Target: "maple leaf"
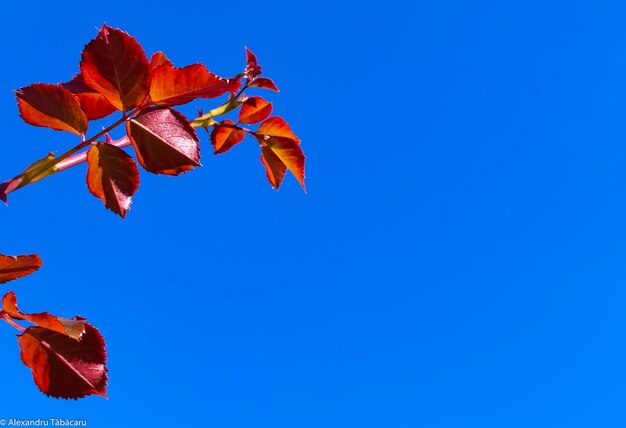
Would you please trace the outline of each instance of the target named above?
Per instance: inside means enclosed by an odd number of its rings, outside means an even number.
[[[85,332],[82,336],[80,341],[75,340],[68,336],[46,328],[38,327],[29,327],[17,338],[21,349],[21,358],[24,364],[31,369],[34,381],[40,390],[46,395],[59,398],[70,398],[75,399],[94,394],[106,396],[107,374],[105,344],[103,337],[96,328],[85,322]]]
[[[264,120],[272,113],[272,103],[257,96],[246,98],[242,106],[239,114],[238,123],[253,124]]]
[[[76,95],[84,112],[88,120],[95,120],[103,118],[115,112],[116,108],[109,102],[105,96],[85,84],[81,74],[79,72],[71,81],[60,84],[61,86]]]
[[[148,171],[156,174],[177,175],[192,169],[196,166],[202,166],[199,162],[200,155],[197,135],[187,119],[180,113],[170,108],[152,108],[144,111],[133,119],[127,122],[127,133],[135,149],[139,163]]]
[[[148,88],[149,66],[147,58],[140,44],[132,37],[125,32],[104,25],[96,37],[84,47],[80,67],[84,82],[100,93],[117,109],[125,112],[140,105],[148,94]]]
[[[157,67],[152,72],[150,78],[150,98],[158,106],[173,106],[187,103],[198,98],[213,98],[228,92],[234,93],[240,88],[240,79],[228,79],[222,78],[212,73],[202,64],[194,64],[181,68],[176,68],[168,61]]]
[[[68,90],[59,85],[39,84],[33,84],[16,91],[20,114],[24,121],[32,125],[51,128],[57,130],[72,132],[78,135],[84,135],[88,127],[88,121],[84,112],[81,107],[79,99]]]
[[[130,208],[132,197],[139,185],[139,173],[133,158],[122,149],[107,143],[97,143],[91,147],[87,153],[87,162],[88,166],[87,177],[87,185],[92,194],[102,200],[107,208],[124,218]]]
[[[70,319],[51,315],[47,312],[31,314],[22,313],[18,308],[15,293],[11,291],[5,294],[2,300],[2,310],[12,318],[27,321],[39,326],[65,335],[75,340],[79,340],[85,332],[85,323],[83,319]]]
[[[215,154],[223,153],[227,151],[235,145],[243,140],[245,136],[245,134],[243,130],[235,125],[233,121],[227,119],[215,126],[211,134],[211,141],[215,151]]]
[[[300,141],[291,130],[287,123],[280,116],[275,116],[269,118],[261,124],[256,132],[256,136],[261,146],[262,153],[261,160],[265,168],[268,179],[275,189],[279,188],[285,173],[285,169],[289,169],[306,192],[304,181],[304,172],[305,156],[299,144]]]
[[[22,255],[16,256],[0,255],[0,283],[5,283],[15,279],[23,277],[32,273],[39,269],[42,264],[41,258],[35,254],[30,255]]]

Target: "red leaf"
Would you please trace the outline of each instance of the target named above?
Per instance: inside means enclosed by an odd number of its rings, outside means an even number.
[[[81,72],[85,83],[102,94],[116,108],[121,111],[127,111],[140,105],[148,93],[148,81],[149,67],[147,58],[140,44],[132,37],[123,31],[109,27],[105,25],[98,34],[85,48],[82,55]]]
[[[14,292],[8,292],[2,299],[2,310],[11,317],[15,319],[27,321],[42,327],[68,336],[78,341],[85,332],[85,321],[79,318],[71,319],[53,316],[46,312],[31,314],[24,314],[17,308],[16,296]]]
[[[32,273],[39,269],[42,264],[42,261],[38,255],[34,254],[32,255],[24,255],[16,256],[0,255],[0,283],[5,283],[15,279],[23,277]]]
[[[168,64],[172,65],[171,61],[170,61],[162,51],[158,51],[152,55],[149,64],[149,68],[151,72],[158,67],[164,64]]]
[[[116,111],[116,108],[100,93],[85,84],[80,73],[79,73],[70,82],[62,83],[61,86],[68,90],[78,97],[81,106],[88,120],[93,120],[100,119],[109,115]]]
[[[87,117],[82,109],[78,98],[69,91],[58,85],[38,84],[34,84],[16,91],[20,114],[25,121],[32,125],[70,132],[80,135],[84,135],[88,127]]]
[[[277,92],[279,92],[279,90],[275,84],[271,79],[262,77],[255,79],[251,84],[250,82],[249,87],[255,87],[267,89]]]
[[[88,150],[87,155],[88,170],[87,175],[87,185],[92,194],[102,200],[107,208],[124,218],[131,205],[132,197],[139,185],[139,173],[133,158],[122,149],[107,143],[97,143]]]
[[[154,69],[151,75],[150,86],[150,96],[152,101],[159,106],[173,106],[187,103],[197,98],[213,98],[221,95],[227,92],[235,92],[239,89],[240,83],[239,79],[225,79],[217,76],[208,71],[204,65],[200,64],[195,64],[182,68],[175,68],[170,63],[166,63]]]
[[[238,123],[253,124],[264,120],[272,113],[272,103],[267,101],[260,97],[256,96],[246,99],[242,105],[239,115]]]
[[[169,108],[153,108],[143,112],[135,118],[127,122],[127,133],[136,151],[138,161],[145,169],[156,174],[177,175],[191,169],[195,166],[202,166],[199,162],[200,155],[197,135],[187,119],[181,113]]]
[[[244,131],[237,127],[235,125],[233,121],[227,119],[215,126],[211,134],[211,141],[215,150],[215,154],[219,154],[225,152],[244,139],[245,135]],[[225,125],[231,125],[229,126],[223,126]]]
[[[96,328],[85,322],[85,333],[79,342],[63,334],[41,327],[29,327],[17,338],[21,349],[21,358],[24,364],[31,368],[34,380],[39,389],[48,396],[75,399],[94,394],[106,396],[106,390],[107,376],[105,344],[104,339]]]
[[[247,65],[244,73],[248,79],[253,80],[261,74],[262,74],[262,69],[258,62],[256,55],[246,47],[246,59]]]
[[[287,123],[281,117],[271,117],[261,124],[256,133],[257,137],[262,149],[262,162],[265,166],[268,178],[274,187],[278,189],[284,175],[284,169],[285,167],[291,171],[305,191],[304,176],[305,156],[299,145],[300,141],[291,130]]]

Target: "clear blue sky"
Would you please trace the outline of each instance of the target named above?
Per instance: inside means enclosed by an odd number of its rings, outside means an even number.
[[[34,276],[2,286],[17,293],[22,310],[86,316],[107,337],[110,373],[109,400],[93,397],[74,403],[41,396],[21,362],[13,328],[0,326],[0,418],[86,418],[90,427],[218,427],[222,428],[415,427],[624,427],[626,415],[626,9],[621,2],[397,2],[241,2],[169,2],[15,2],[2,6],[0,41],[4,59],[0,82],[2,140],[1,179],[8,178],[37,157],[76,144],[73,136],[22,124],[11,90],[36,82],[59,82],[74,75],[82,48],[104,22],[134,34],[149,53],[162,49],[179,65],[202,61],[217,74],[232,75],[243,67],[245,45],[253,50],[282,93],[268,96],[300,137],[307,156],[307,196],[290,175],[279,192],[271,190],[251,140],[220,156],[214,156],[204,135],[203,168],[178,178],[145,175],[126,222],[109,213],[87,191],[82,166],[12,194],[9,207],[0,207],[3,229],[0,253],[40,253],[45,266]]]

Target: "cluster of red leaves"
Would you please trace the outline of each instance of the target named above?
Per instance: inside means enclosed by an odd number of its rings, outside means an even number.
[[[249,88],[262,88],[279,92],[272,79],[260,77],[262,70],[255,55],[246,48],[246,70],[232,78],[222,78],[212,73],[201,63],[178,68],[161,52],[156,52],[149,61],[140,44],[125,32],[105,25],[94,39],[86,45],[81,57],[80,72],[71,81],[57,85],[33,84],[16,91],[20,115],[29,124],[70,132],[82,136],[84,146],[90,146],[86,154],[88,187],[92,194],[101,199],[107,207],[124,218],[139,184],[139,172],[134,159],[107,138],[106,142],[96,142],[97,138],[109,135],[103,132],[85,141],[89,121],[104,118],[119,110],[124,115],[116,124],[125,123],[127,136],[134,149],[138,163],[146,170],[154,174],[178,175],[201,165],[199,139],[194,128],[212,126],[211,141],[217,154],[226,152],[250,134],[261,147],[261,161],[271,184],[278,189],[288,168],[304,189],[304,154],[300,146],[300,141],[281,117],[271,116],[272,103],[258,96],[247,97],[243,91]],[[173,107],[201,98],[213,98],[229,93],[229,99],[223,106],[191,121]],[[0,186],[0,198],[6,201],[6,194],[29,183],[21,176]],[[232,111],[240,107],[238,122],[227,119],[217,122],[212,117]],[[241,125],[260,124],[255,132]]]
[[[35,383],[42,392],[49,396],[75,399],[94,394],[106,396],[107,375],[105,345],[104,339],[97,329],[78,316],[70,319],[51,315],[46,312],[30,314],[23,313],[18,309],[16,295],[11,291],[3,296],[0,317],[21,331],[18,339],[23,363],[31,369]],[[37,255],[21,256],[12,256],[0,255],[0,283],[4,283],[27,275],[37,270],[41,265],[41,260]],[[35,325],[24,328],[15,321],[26,321]]]

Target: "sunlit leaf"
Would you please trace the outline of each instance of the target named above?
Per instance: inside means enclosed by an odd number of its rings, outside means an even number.
[[[81,72],[85,83],[102,94],[116,108],[121,111],[127,111],[140,105],[148,93],[148,86],[149,64],[143,49],[135,39],[123,31],[105,25],[98,34],[85,48],[82,55]]]
[[[175,68],[170,63],[166,63],[153,70],[150,80],[150,96],[152,101],[159,106],[173,106],[187,103],[198,98],[213,98],[221,95],[227,92],[236,92],[240,85],[239,79],[225,79],[215,75],[207,70],[205,66],[201,64],[195,64],[182,68]]]
[[[29,327],[17,338],[21,349],[21,358],[24,364],[31,369],[34,381],[40,390],[46,395],[59,398],[75,399],[94,394],[106,396],[107,374],[105,344],[103,337],[96,328],[85,322],[85,332],[79,342],[63,334],[41,327]]]
[[[69,91],[59,85],[38,84],[34,84],[16,91],[20,114],[24,121],[32,125],[51,128],[57,130],[68,131],[82,136],[87,130],[88,126],[88,121],[84,111],[82,109],[78,98]]]
[[[107,143],[97,143],[88,150],[87,157],[88,170],[87,175],[87,185],[92,194],[102,200],[107,208],[124,218],[131,205],[132,197],[139,185],[139,173],[133,158],[122,149]]]
[[[262,77],[256,79],[251,83],[248,85],[251,87],[263,88],[277,92],[279,92],[279,90],[275,84],[271,79]]]
[[[168,64],[172,65],[172,63],[162,51],[158,51],[151,56],[149,64],[149,68],[151,72],[158,67],[164,64]]]
[[[253,124],[264,120],[272,113],[272,103],[257,96],[246,98],[242,105],[239,114],[238,122],[245,124]]]
[[[300,142],[299,138],[295,135],[285,120],[279,116],[273,116],[264,121],[258,128],[257,133],[270,136],[286,138],[294,141],[298,143]]]
[[[286,171],[286,167],[284,163],[280,160],[274,152],[267,147],[262,147],[261,162],[265,168],[267,177],[270,182],[275,189],[279,189],[281,183],[284,177]]]
[[[127,122],[127,133],[135,149],[139,163],[148,171],[158,174],[177,175],[200,165],[199,161],[200,155],[197,135],[187,119],[181,113],[169,108],[156,108],[146,110],[135,118]]]
[[[85,84],[81,74],[79,73],[70,81],[60,85],[78,97],[81,106],[88,120],[96,120],[108,116],[117,110],[102,94]]]
[[[246,46],[246,68],[244,72],[248,79],[252,80],[262,74],[262,69],[258,62],[256,55],[250,50]]]
[[[0,255],[0,283],[5,283],[15,279],[23,277],[32,273],[39,269],[42,264],[41,258],[35,254],[30,255],[24,255],[16,256]]]
[[[81,319],[70,319],[51,315],[47,312],[31,314],[22,313],[17,306],[16,296],[14,292],[10,292],[5,294],[2,300],[2,310],[11,317],[15,319],[28,321],[36,325],[68,336],[75,340],[79,340],[85,331],[85,322]]]
[[[257,137],[262,149],[262,162],[265,167],[269,180],[274,187],[278,189],[284,175],[284,167],[290,170],[305,191],[307,190],[304,183],[305,173],[305,156],[299,144],[300,140],[292,131],[286,122],[282,118],[275,116],[268,119],[260,125],[256,133]]]
[[[211,141],[215,151],[215,154],[223,153],[225,152],[244,139],[245,135],[244,131],[237,127],[235,125],[233,121],[227,119],[223,121],[218,125],[216,125],[211,133]]]

